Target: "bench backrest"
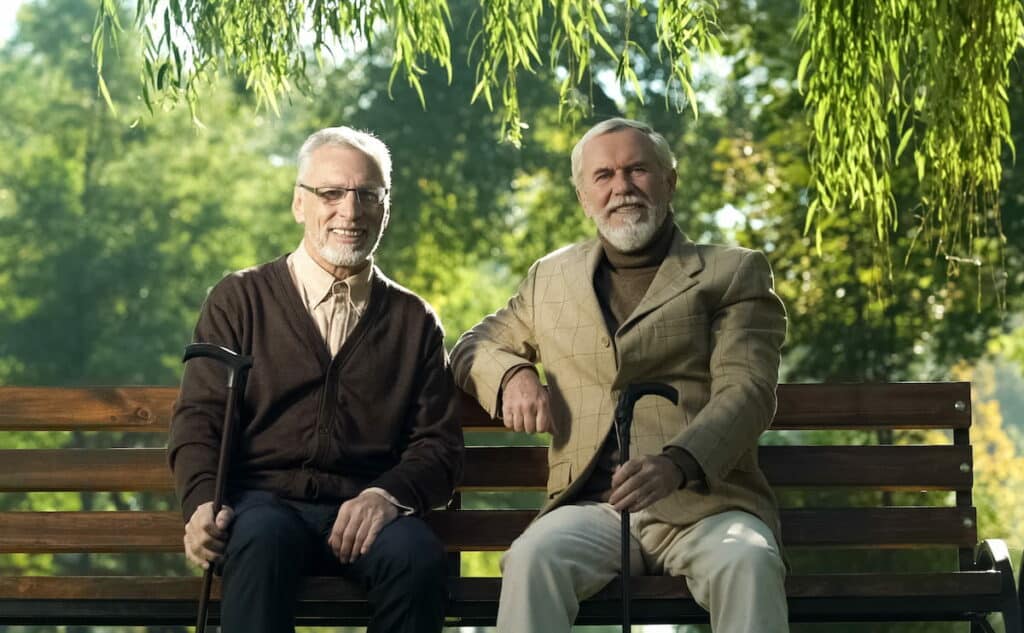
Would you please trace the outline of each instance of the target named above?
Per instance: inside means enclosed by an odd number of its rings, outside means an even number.
[[[772,430],[764,435],[759,463],[782,500],[783,534],[787,548],[943,548],[958,552],[959,567],[968,569],[977,539],[977,516],[972,501],[973,466],[970,442],[971,408],[969,383],[901,383],[865,385],[783,384],[778,387],[779,406]],[[123,509],[73,513],[12,510],[0,512],[0,553],[125,552],[180,552],[182,525],[179,513],[169,505],[172,483],[162,448],[135,448],[143,437],[149,446],[162,446],[176,392],[174,387],[54,388],[0,387],[0,493],[35,493],[51,491],[132,493]],[[521,508],[524,495],[492,494],[528,492],[526,506],[538,504],[547,474],[546,449],[541,446],[470,446],[458,501],[462,508],[432,514],[431,522],[451,551],[504,550],[534,516],[530,509],[493,509],[513,497]],[[119,447],[12,449],[11,431],[72,431],[67,442],[74,446],[99,446],[101,437],[119,438]],[[469,445],[508,440],[503,428],[466,397],[464,423]],[[152,500],[158,510],[137,500]]]

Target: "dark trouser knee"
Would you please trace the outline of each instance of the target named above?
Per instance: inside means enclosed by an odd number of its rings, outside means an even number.
[[[368,553],[353,566],[358,571],[367,590],[374,614],[369,632],[417,632],[440,631],[448,592],[445,584],[446,568],[443,546],[431,530],[418,518],[402,517],[386,527],[380,534]]]
[[[279,633],[292,631],[297,585],[310,552],[311,536],[303,522],[284,505],[265,503],[241,509],[236,516],[230,531],[223,568],[222,626],[225,633]]]

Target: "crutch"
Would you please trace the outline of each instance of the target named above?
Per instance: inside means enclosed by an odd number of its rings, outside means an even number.
[[[222,507],[232,440],[235,411],[239,394],[244,388],[238,388],[244,384],[246,372],[251,368],[253,361],[251,357],[241,355],[229,349],[209,343],[194,343],[186,346],[183,361],[186,362],[193,358],[204,357],[217,360],[229,369],[225,410],[215,483],[215,490],[213,502],[213,515],[215,520]],[[214,565],[210,564],[204,574],[202,590],[200,596],[196,626],[196,633],[204,633],[207,621],[209,597],[211,590]]]
[[[619,448],[619,466],[623,465],[629,460],[630,428],[633,420],[634,406],[637,400],[646,395],[656,395],[666,398],[674,404],[678,404],[678,393],[676,389],[663,383],[635,383],[627,386],[618,399],[614,415],[614,422]],[[631,625],[630,612],[630,525],[629,512],[624,509],[621,513],[621,554],[622,622],[622,633],[629,633]]]

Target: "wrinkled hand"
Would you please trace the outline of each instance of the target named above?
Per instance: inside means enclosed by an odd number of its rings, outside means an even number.
[[[683,474],[671,459],[663,455],[653,455],[634,458],[617,468],[612,478],[612,492],[609,501],[617,511],[627,510],[631,512],[640,511],[663,498],[681,486],[684,478]]]
[[[390,502],[382,496],[373,492],[365,492],[341,505],[330,535],[328,542],[332,550],[342,563],[350,563],[367,552],[381,530],[398,516],[398,509]]]
[[[234,517],[233,509],[223,505],[215,520],[213,516],[213,501],[199,505],[185,526],[184,543],[185,553],[189,561],[205,570],[209,568],[211,562],[217,562],[224,552],[228,535],[227,529]]]
[[[551,428],[552,417],[547,389],[542,385],[536,372],[529,368],[523,368],[514,373],[505,386],[502,395],[502,414],[504,426],[515,431],[531,433],[538,432],[548,432]]]

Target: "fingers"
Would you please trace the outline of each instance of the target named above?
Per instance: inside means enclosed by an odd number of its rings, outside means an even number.
[[[637,512],[644,509],[667,495],[672,489],[671,478],[665,476],[657,457],[646,456],[632,459],[617,469],[612,478],[612,493],[608,501],[619,511]]]
[[[365,493],[344,503],[340,508],[328,542],[339,561],[346,564],[354,562],[359,556],[367,552],[381,530],[398,515],[397,508],[381,496],[371,493]]]
[[[549,431],[551,427],[551,413],[547,389],[541,384],[537,375],[532,369],[523,369],[514,374],[505,387],[502,397],[502,414],[504,426],[514,431],[532,433]]]
[[[208,569],[211,563],[218,561],[224,553],[228,536],[228,528],[234,516],[233,510],[225,505],[214,520],[211,501],[198,507],[186,525],[183,541],[186,556],[190,562],[204,569]]]

